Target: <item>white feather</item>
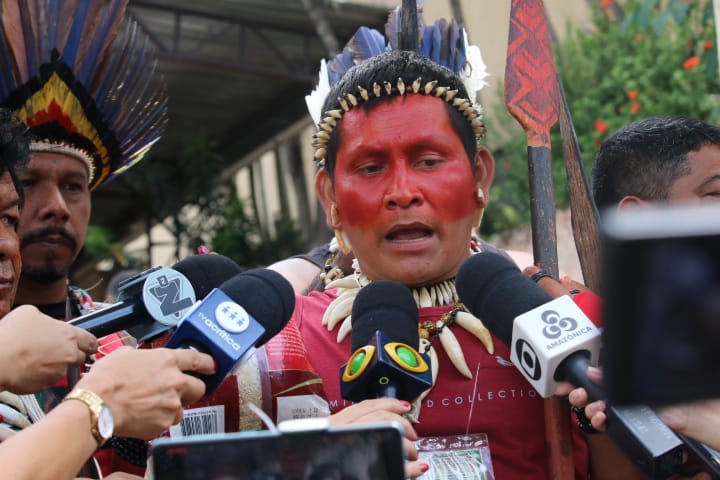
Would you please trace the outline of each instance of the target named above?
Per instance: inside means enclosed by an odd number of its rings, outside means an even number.
[[[326,59],[322,59],[320,68],[318,84],[314,90],[310,94],[305,97],[307,107],[315,125],[319,124],[322,118],[322,107],[327,96],[330,90],[329,78]]]

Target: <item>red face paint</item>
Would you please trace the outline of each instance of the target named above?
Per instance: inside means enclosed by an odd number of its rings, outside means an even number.
[[[460,265],[468,256],[472,217],[476,209],[477,183],[462,143],[451,123],[443,100],[434,97],[410,94],[379,105],[367,113],[359,107],[344,114],[340,126],[343,140],[337,154],[334,180],[335,196],[339,217],[363,271],[370,278],[396,280],[411,286],[431,283],[453,277]]]

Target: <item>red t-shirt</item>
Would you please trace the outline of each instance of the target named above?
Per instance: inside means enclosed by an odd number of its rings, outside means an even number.
[[[495,477],[500,480],[525,478],[546,479],[548,470],[543,407],[543,400],[510,362],[510,351],[494,337],[495,351],[491,356],[479,341],[460,327],[456,326],[452,330],[463,347],[465,358],[474,378],[470,380],[461,375],[451,363],[440,343],[435,348],[439,358],[439,374],[435,385],[423,402],[420,414],[420,422],[414,426],[420,437],[470,433],[485,433],[488,437]],[[333,413],[352,403],[340,397],[339,369],[350,356],[350,335],[339,345],[336,340],[337,331],[330,332],[321,324],[322,314],[336,295],[334,290],[297,298],[293,318],[299,327],[312,364],[323,379],[324,388]],[[574,427],[575,478],[587,479],[589,458],[588,448],[582,432]],[[438,320],[450,307],[421,308],[419,321]]]

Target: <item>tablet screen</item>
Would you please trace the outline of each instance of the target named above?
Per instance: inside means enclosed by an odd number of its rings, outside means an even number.
[[[187,437],[176,439],[164,439],[154,442],[152,449],[152,461],[155,480],[328,480],[404,480],[404,466],[401,433],[395,426],[369,428],[333,428],[329,430],[278,434],[267,432],[245,432],[233,434]]]

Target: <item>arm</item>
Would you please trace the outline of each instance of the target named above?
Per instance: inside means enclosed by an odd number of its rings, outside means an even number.
[[[87,355],[94,353],[98,347],[97,339],[90,333],[57,320],[43,314],[34,306],[24,305],[13,310],[0,320],[0,390],[7,390],[17,394],[32,393],[48,388],[67,373],[68,367],[81,365],[85,362]]]
[[[114,432],[119,435],[147,439],[151,439],[182,419],[182,405],[198,400],[204,393],[204,385],[201,380],[182,372],[193,371],[208,374],[214,372],[214,360],[207,355],[188,350],[157,349],[153,350],[136,350],[124,346],[99,361],[75,386],[98,394],[110,409],[114,419]],[[3,467],[3,474],[15,479],[71,479],[99,446],[91,431],[91,417],[88,407],[81,401],[69,400],[61,403],[41,421],[14,435],[0,445],[0,463]]]
[[[266,268],[276,271],[285,277],[291,284],[296,295],[303,295],[313,283],[322,270],[319,266],[312,262],[300,257],[291,257],[272,264]]]
[[[658,408],[657,412],[660,417],[670,428],[679,433],[697,440],[716,450],[720,450],[720,399],[711,399],[701,401]]]

